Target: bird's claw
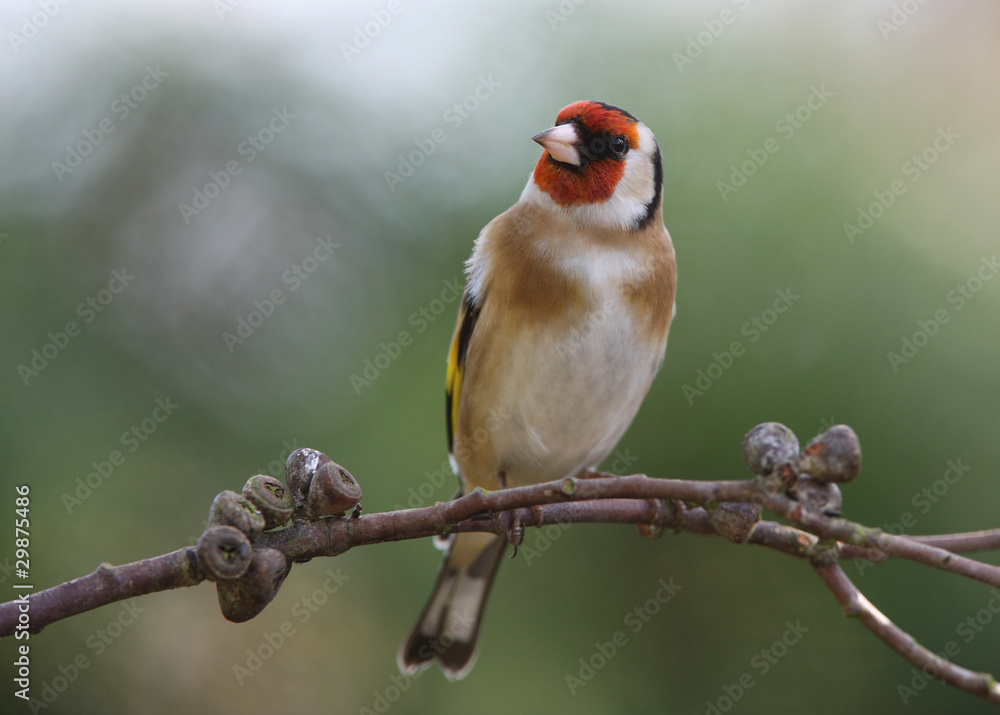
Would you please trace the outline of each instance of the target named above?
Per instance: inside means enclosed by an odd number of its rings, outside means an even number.
[[[511,526],[507,533],[507,538],[514,548],[509,558],[514,558],[517,554],[520,546],[524,538],[524,528],[517,511],[515,511],[512,520]]]
[[[660,519],[664,509],[664,502],[658,499],[648,499],[652,512],[648,523],[643,523],[637,524],[637,528],[640,535],[644,538],[653,539],[660,538],[663,533],[663,527],[657,523]]]

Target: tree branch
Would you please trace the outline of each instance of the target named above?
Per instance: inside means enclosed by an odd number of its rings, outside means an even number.
[[[1000,548],[1000,529],[992,529],[979,531],[939,535],[922,535],[908,536],[912,541],[939,548],[955,553],[982,551]],[[842,558],[858,558],[878,562],[882,561],[889,557],[886,553],[875,548],[869,549],[846,544],[841,551]]]
[[[808,561],[848,615],[856,616],[880,639],[926,673],[971,694],[1000,703],[1000,689],[991,676],[966,670],[925,649],[876,609],[839,568],[839,558],[901,558],[1000,587],[1000,568],[958,555],[959,551],[978,551],[1000,547],[1000,530],[916,537],[893,535],[840,518],[841,497],[838,485],[855,479],[860,471],[860,448],[852,430],[837,425],[810,442],[801,452],[793,434],[780,424],[766,423],[753,429],[744,441],[744,458],[756,478],[736,481],[657,480],[640,474],[622,477],[594,473],[489,493],[479,489],[452,501],[421,508],[360,515],[361,488],[348,472],[317,450],[299,449],[288,458],[288,486],[262,474],[249,479],[241,495],[223,491],[212,503],[208,528],[195,546],[118,567],[103,563],[91,574],[28,596],[26,613],[23,600],[0,604],[0,638],[24,629],[36,633],[51,623],[101,606],[149,593],[215,581],[223,616],[237,623],[255,617],[274,597],[294,563],[339,555],[356,546],[470,531],[505,534],[518,546],[525,527],[580,523],[638,524],[641,535],[654,537],[671,530],[760,546]],[[760,521],[762,507],[789,522]]]
[[[30,595],[29,600],[31,632],[36,633],[49,624],[105,605],[142,595],[199,584],[204,578],[193,561],[192,549],[181,549],[170,553],[116,567],[104,562],[90,574]],[[17,608],[18,601],[0,604],[0,638],[14,634],[20,612]]]
[[[974,672],[954,664],[917,643],[913,637],[897,626],[874,606],[857,588],[836,563],[813,566],[821,579],[841,605],[845,615],[858,618],[864,625],[891,648],[925,673],[933,676],[954,687],[996,703],[1000,703],[1000,687],[991,674]]]

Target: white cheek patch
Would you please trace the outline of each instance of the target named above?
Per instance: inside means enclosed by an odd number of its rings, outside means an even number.
[[[653,162],[653,157],[657,150],[657,144],[650,130],[643,125],[639,125],[640,148],[635,152],[635,156],[626,161],[625,171],[616,191],[616,195],[620,193],[627,197],[632,202],[637,203],[643,212],[648,204],[654,197],[656,189],[655,182],[655,168]]]

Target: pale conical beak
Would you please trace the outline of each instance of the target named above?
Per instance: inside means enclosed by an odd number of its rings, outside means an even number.
[[[581,165],[580,155],[576,147],[579,140],[579,136],[576,129],[572,123],[564,123],[535,135],[532,139],[544,147],[547,152],[557,161],[577,166]]]

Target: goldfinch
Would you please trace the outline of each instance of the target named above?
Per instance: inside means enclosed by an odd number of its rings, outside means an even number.
[[[460,494],[481,487],[487,491],[547,481],[595,469],[617,444],[633,420],[662,362],[675,306],[676,267],[673,246],[662,219],[662,161],[653,133],[627,111],[598,101],[578,101],[559,111],[555,126],[532,138],[545,149],[517,203],[482,229],[467,265],[466,285],[448,357],[446,381],[446,417],[451,464],[461,480]],[[409,675],[429,666],[435,657],[449,679],[463,678],[474,665],[483,610],[506,543],[505,537],[484,533],[463,533],[452,536],[434,592],[397,657],[400,670]]]

